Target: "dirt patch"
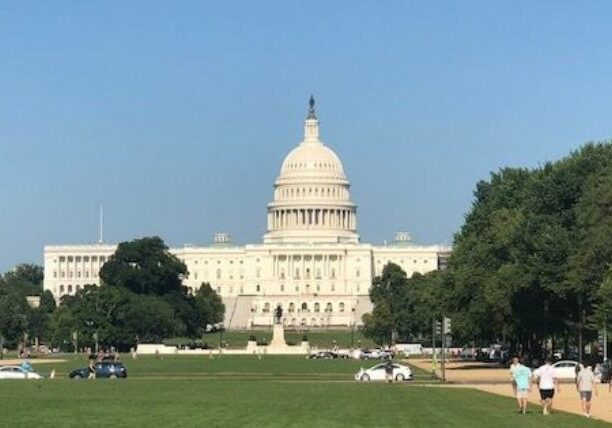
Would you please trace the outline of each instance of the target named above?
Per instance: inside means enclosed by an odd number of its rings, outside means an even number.
[[[61,363],[66,361],[67,360],[59,359],[30,359],[29,362],[34,366],[40,364],[57,363]],[[7,359],[5,360],[0,360],[0,366],[11,365],[19,365],[24,361],[21,359]]]
[[[489,383],[509,383],[510,379],[510,375],[509,370],[501,367],[497,364],[493,363],[471,362],[448,362],[446,365],[446,381],[456,383],[478,383],[482,382]],[[407,362],[417,367],[426,371],[431,372],[432,368],[431,360],[426,360],[420,359],[418,360],[407,360]],[[441,378],[440,364],[435,374]]]

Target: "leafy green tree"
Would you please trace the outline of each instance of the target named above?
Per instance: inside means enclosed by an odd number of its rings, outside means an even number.
[[[114,255],[105,263],[100,271],[100,278],[104,284],[115,287],[121,287],[137,294],[145,294],[162,295],[175,292],[186,294],[186,289],[182,283],[182,279],[187,273],[187,269],[184,263],[171,253],[161,238],[157,237],[146,237],[128,242],[120,243]]]
[[[27,332],[28,322],[28,317],[29,309],[24,297],[15,292],[0,295],[0,334],[5,338],[7,346],[16,346],[22,340],[23,334]]]
[[[206,328],[207,325],[211,325],[223,322],[225,311],[225,307],[220,296],[213,290],[209,283],[202,283],[200,287],[196,292],[194,298],[194,302],[196,310],[200,318],[199,322],[201,328]]]
[[[17,283],[28,283],[37,286],[42,286],[44,271],[42,266],[31,264],[19,264],[11,271],[4,273],[3,280],[6,284]]]

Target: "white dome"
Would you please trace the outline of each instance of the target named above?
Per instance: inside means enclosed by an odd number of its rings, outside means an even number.
[[[350,200],[349,183],[345,175],[341,161],[335,153],[320,141],[318,123],[314,109],[314,100],[311,96],[309,114],[304,123],[304,140],[285,157],[275,184],[273,201],[268,204],[268,228],[264,239],[264,243],[338,243],[358,243],[356,216],[356,205]]]
[[[299,146],[295,148],[287,155],[282,164],[280,173],[279,180],[290,179],[313,178],[346,180],[342,164],[337,155],[329,148],[324,145],[320,142],[314,143],[303,142]]]

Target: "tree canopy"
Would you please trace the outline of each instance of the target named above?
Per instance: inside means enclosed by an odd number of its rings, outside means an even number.
[[[612,143],[587,144],[564,159],[534,168],[504,168],[476,185],[473,204],[459,232],[455,235],[453,249],[446,271],[406,279],[397,271],[397,267],[387,266],[380,277],[374,280],[371,293],[374,309],[373,313],[364,318],[366,332],[384,331],[388,336],[393,329],[399,334],[418,333],[425,318],[448,316],[453,318],[453,337],[456,343],[477,343],[486,344],[504,341],[516,348],[535,355],[539,354],[548,340],[562,340],[566,346],[573,343],[580,329],[589,338],[595,337],[595,329],[612,321],[612,288],[611,282],[612,253]],[[586,318],[594,322],[585,326],[582,320]],[[426,307],[432,308],[431,314],[423,313]]]

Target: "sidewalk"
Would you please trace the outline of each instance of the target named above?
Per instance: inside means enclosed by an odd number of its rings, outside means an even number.
[[[447,384],[448,387],[468,387],[503,396],[514,397],[508,369],[500,368],[495,364],[472,362],[453,362],[447,364],[446,377],[451,384]],[[560,387],[561,392],[555,395],[553,409],[581,415],[582,413],[578,394],[573,383],[562,383]],[[598,396],[593,396],[592,405],[592,417],[601,420],[612,423],[612,393],[608,393],[608,384],[597,384]],[[408,360],[409,363],[421,369],[431,372],[431,360]],[[528,398],[530,403],[540,405],[539,392],[535,384]],[[441,377],[440,372],[436,373]]]

